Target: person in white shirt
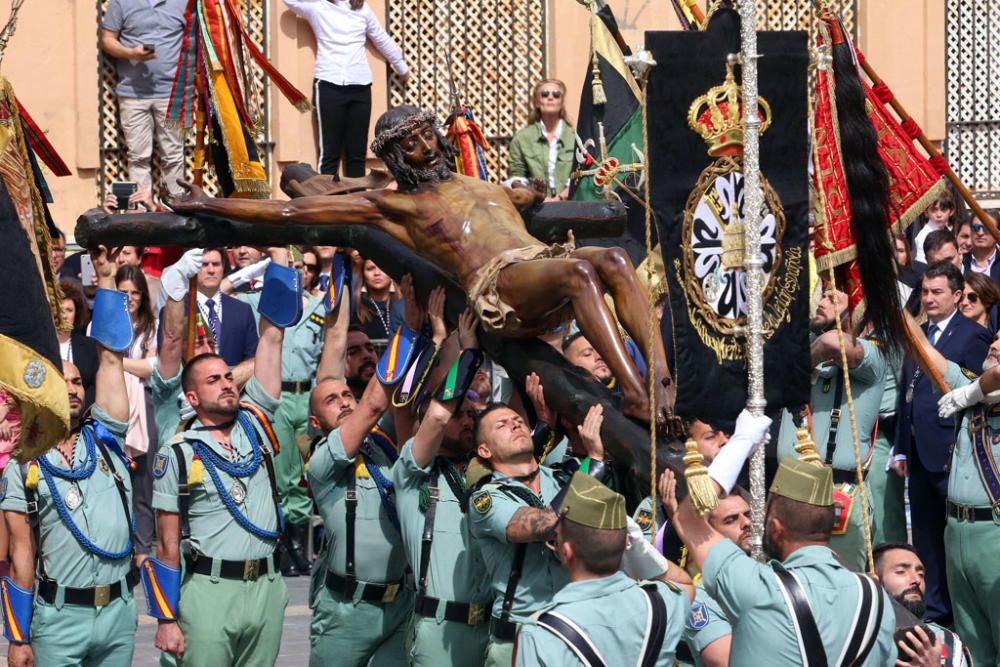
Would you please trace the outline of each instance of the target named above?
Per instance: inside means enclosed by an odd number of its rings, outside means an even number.
[[[929,264],[924,252],[924,241],[931,232],[939,230],[950,229],[950,221],[955,212],[955,205],[953,197],[949,191],[944,191],[925,212],[927,223],[916,235],[914,239],[914,261],[923,264]]]
[[[371,9],[363,0],[284,0],[285,5],[309,23],[317,41],[317,54],[314,77],[314,96],[318,125],[318,167],[321,174],[338,175],[341,152],[344,156],[343,176],[360,177],[365,176],[365,161],[371,113],[371,93],[372,73],[367,60],[365,47],[368,40],[389,63],[404,85],[409,81],[410,73],[401,50],[379,23]]]

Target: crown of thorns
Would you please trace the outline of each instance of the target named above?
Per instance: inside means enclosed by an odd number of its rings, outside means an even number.
[[[396,125],[378,134],[371,145],[372,152],[377,156],[381,157],[388,145],[401,139],[411,134],[424,124],[430,124],[434,127],[435,121],[434,116],[427,112],[419,112]]]

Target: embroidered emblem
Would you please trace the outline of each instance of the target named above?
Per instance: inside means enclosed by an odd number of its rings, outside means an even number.
[[[492,508],[492,498],[488,491],[481,491],[473,497],[473,506],[478,513],[485,516]]]
[[[692,604],[688,624],[692,629],[699,630],[705,628],[709,623],[709,612],[705,604],[700,602],[696,602]]]
[[[45,366],[39,360],[31,360],[25,367],[23,378],[26,385],[32,389],[38,389],[44,383],[47,373]]]
[[[652,524],[652,514],[650,510],[640,509],[635,519],[638,526],[644,531],[650,528]]]
[[[155,458],[153,468],[153,474],[155,478],[162,478],[166,472],[169,460],[168,454],[165,452],[159,452]]]
[[[970,380],[975,380],[978,376],[976,373],[963,367],[960,367],[960,370],[965,377]]]

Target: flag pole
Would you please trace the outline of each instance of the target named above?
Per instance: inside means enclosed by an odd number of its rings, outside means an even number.
[[[760,229],[763,194],[760,184],[759,155],[759,137],[760,121],[758,107],[757,35],[756,31],[757,15],[755,0],[740,0],[741,34],[742,94],[744,113],[744,148],[743,165],[745,216],[744,225],[748,307],[747,311],[748,409],[753,415],[762,415],[767,406],[764,391],[763,348],[764,338],[762,314],[763,262],[761,254]],[[751,544],[752,556],[762,558],[765,498],[765,478],[764,447],[758,447],[750,461],[751,509],[752,531]]]

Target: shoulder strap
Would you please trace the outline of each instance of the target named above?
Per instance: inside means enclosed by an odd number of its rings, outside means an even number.
[[[583,630],[568,618],[554,611],[548,611],[538,615],[535,620],[538,625],[562,640],[581,662],[586,667],[606,667],[607,664],[593,643]]]
[[[526,553],[527,543],[520,543],[516,545],[510,573],[504,595],[501,610],[500,621],[509,622],[510,616]]]
[[[112,477],[116,486],[127,522],[132,546],[132,553],[135,554],[136,537],[133,519],[126,489],[122,478],[114,466],[113,460],[105,445],[100,437],[95,437],[96,443],[101,455],[109,469],[109,473]]]
[[[436,509],[439,498],[438,480],[440,473],[438,465],[436,464],[428,480],[429,502],[428,507],[424,515],[425,521],[421,541],[420,565],[418,579],[418,595],[425,596],[427,591],[427,577],[432,547]]]
[[[186,459],[182,447],[182,443],[178,442],[171,445],[174,452],[178,468],[178,493],[177,498],[180,521],[180,537],[182,553],[186,556],[190,555],[190,540],[191,536],[189,519],[190,499],[190,489]]]
[[[20,463],[19,466],[26,503],[26,512],[34,539],[37,559],[43,579],[48,577],[45,573],[44,558],[42,547],[40,528],[40,522],[38,512],[38,496],[35,488],[29,488],[25,482],[31,462]]]
[[[349,581],[355,581],[355,528],[357,508],[357,501],[356,468],[352,465],[348,477],[348,481],[345,499],[346,519],[346,534],[345,544],[346,548],[345,575]]]
[[[280,497],[276,483],[276,477],[274,465],[271,453],[267,451],[262,451],[262,457],[267,473],[270,485],[276,520],[277,529],[279,533],[284,532],[284,521],[280,503]]]
[[[776,566],[772,565],[780,589],[792,620],[802,661],[803,667],[827,667],[828,663],[825,650],[807,597],[801,585],[793,574]]]
[[[841,667],[850,667],[863,664],[874,645],[876,641],[883,614],[884,601],[879,584],[866,575],[856,574],[860,586],[858,607],[855,614],[855,624],[838,664]]]
[[[646,630],[643,642],[643,647],[636,667],[655,667],[660,654],[665,636],[667,625],[666,605],[654,582],[641,586],[646,596],[648,617]]]
[[[834,455],[837,445],[837,436],[841,415],[841,404],[843,396],[843,384],[839,368],[838,372],[834,374],[833,378],[834,390],[833,402],[830,415],[830,424],[826,447],[825,461],[827,465],[832,465]]]
[[[988,424],[986,408],[982,405],[976,405],[971,408],[969,413],[974,457],[981,482],[991,501],[991,505],[995,508],[1000,507],[1000,473],[992,451],[992,441]],[[961,420],[956,419],[956,424],[960,424]]]

